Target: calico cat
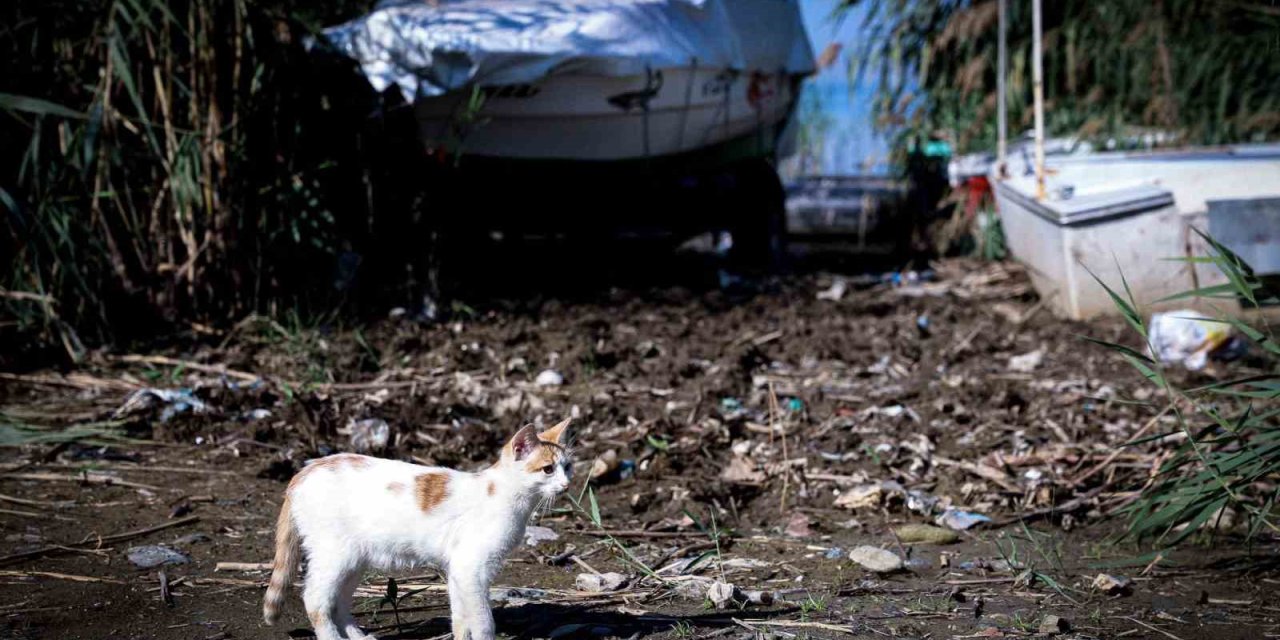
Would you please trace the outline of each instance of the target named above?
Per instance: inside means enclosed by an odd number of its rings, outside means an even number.
[[[540,503],[548,502],[570,484],[571,454],[565,443],[568,419],[538,434],[532,425],[522,427],[502,449],[499,460],[487,469],[473,473],[350,454],[332,455],[310,464],[294,477],[285,493],[277,525],[273,573],[262,605],[265,622],[274,623],[303,550],[308,558],[302,599],[318,640],[367,639],[351,615],[352,594],[366,569],[393,570],[428,564],[446,573],[454,640],[492,640],[495,632],[489,601],[489,585],[511,549],[522,540],[529,517]]]

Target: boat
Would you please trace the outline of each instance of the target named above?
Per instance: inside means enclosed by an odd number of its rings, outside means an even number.
[[[796,0],[442,0],[438,2],[383,1],[370,14],[323,31],[327,43],[356,62],[377,92],[395,88],[412,104],[426,146],[472,156],[526,160],[617,161],[671,157],[726,145],[740,156],[770,157],[791,141],[789,123],[801,79],[814,71],[814,60]]]
[[[1098,280],[1122,289],[1122,277],[1139,302],[1152,308],[1186,304],[1186,300],[1159,304],[1160,299],[1185,291],[1224,283],[1226,278],[1211,265],[1178,259],[1208,255],[1209,247],[1196,230],[1209,234],[1253,266],[1258,275],[1280,274],[1280,144],[1273,143],[1118,152],[1068,151],[1045,154],[1044,189],[1039,189],[1031,154],[1011,150],[1005,171],[992,165],[989,175],[1010,253],[1028,267],[1035,288],[1060,315],[1078,320],[1118,311]]]

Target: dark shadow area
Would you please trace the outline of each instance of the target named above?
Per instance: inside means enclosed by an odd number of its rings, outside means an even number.
[[[735,626],[734,618],[771,619],[792,615],[800,609],[793,607],[780,607],[739,611],[716,611],[685,616],[656,614],[630,615],[611,610],[597,610],[601,605],[527,604],[515,607],[495,609],[494,613],[498,634],[520,639],[553,637],[566,639],[610,637],[639,638],[670,631],[677,625],[688,625],[690,633],[697,634],[712,630]],[[366,632],[375,633],[381,640],[425,640],[451,632],[449,617],[436,616],[415,622],[403,621],[401,625],[389,624],[366,627]],[[299,639],[313,637],[309,629],[295,629],[288,634]],[[383,620],[390,616],[390,611],[384,611]]]

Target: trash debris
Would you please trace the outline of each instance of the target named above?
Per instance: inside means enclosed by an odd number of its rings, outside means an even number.
[[[808,516],[800,512],[794,512],[790,518],[784,532],[787,536],[795,538],[804,538],[814,535],[810,528],[811,520]]]
[[[1149,349],[1152,355],[1162,363],[1180,363],[1188,370],[1197,371],[1203,368],[1211,356],[1231,342],[1232,330],[1229,324],[1208,319],[1200,312],[1185,309],[1153,314],[1149,324],[1148,335]]]
[[[384,420],[376,418],[353,420],[348,423],[346,430],[349,436],[350,445],[352,450],[358,453],[370,453],[384,450],[390,441],[391,429],[389,424]]]
[[[272,412],[270,410],[263,408],[257,408],[249,411],[244,414],[244,419],[248,421],[258,421],[266,419],[272,416]]]
[[[1012,357],[1009,360],[1007,367],[1011,372],[1029,373],[1038,368],[1043,361],[1044,356],[1044,352],[1043,348],[1039,348],[1030,352]]]
[[[951,530],[935,526],[923,524],[906,524],[893,529],[896,536],[904,543],[916,543],[947,544],[955,542],[959,539],[959,535]]]
[[[844,550],[839,547],[831,547],[826,550],[822,556],[826,559],[838,559],[844,555]]]
[[[746,458],[739,456],[734,456],[720,474],[721,478],[727,481],[748,484],[756,484],[764,482],[767,477],[763,472],[757,470],[755,463]]]
[[[737,589],[734,585],[719,581],[715,581],[711,585],[706,594],[707,599],[718,609],[725,609],[735,602],[735,593]]]
[[[164,424],[179,414],[207,414],[213,411],[212,407],[196,397],[191,389],[171,389],[145,388],[132,392],[113,414],[115,420],[131,416],[163,406],[158,419]]]
[[[589,573],[579,574],[575,581],[575,587],[582,592],[599,593],[616,591],[626,585],[627,577],[619,573],[613,572],[605,573]]]
[[[948,509],[937,517],[935,521],[938,525],[955,530],[967,530],[978,524],[992,522],[991,518],[981,514],[955,509]]]
[[[829,288],[816,294],[816,298],[819,300],[838,301],[842,299],[848,290],[848,283],[842,278],[835,278]]]
[[[1055,635],[1070,631],[1070,624],[1068,620],[1059,616],[1050,614],[1045,616],[1041,621],[1038,629],[1040,634]]]
[[[544,542],[552,542],[558,540],[560,536],[553,530],[547,527],[532,525],[527,525],[525,531],[525,544],[529,546],[536,546]]]
[[[852,510],[877,508],[881,503],[884,492],[881,485],[870,484],[851,488],[840,495],[834,502],[834,506]]]
[[[140,568],[148,569],[163,565],[174,564],[185,564],[189,562],[189,558],[185,554],[162,545],[147,545],[128,548],[126,554],[129,561]]]
[[[540,372],[536,377],[534,381],[536,385],[541,387],[560,386],[564,384],[564,378],[562,374],[552,369],[547,369]]]
[[[1100,573],[1095,578],[1092,583],[1092,587],[1097,590],[1109,595],[1126,595],[1132,591],[1132,582],[1129,578],[1110,574]]]
[[[593,461],[589,476],[592,481],[599,481],[604,480],[619,470],[621,463],[617,451],[613,449],[609,449],[602,454]]]
[[[876,573],[891,573],[904,569],[904,562],[896,553],[868,545],[862,545],[849,552],[849,559],[864,568]]]

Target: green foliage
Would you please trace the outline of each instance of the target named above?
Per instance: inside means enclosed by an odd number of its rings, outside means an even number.
[[[1275,506],[1280,493],[1280,363],[1280,347],[1269,327],[1259,328],[1221,310],[1214,314],[1216,321],[1229,324],[1264,356],[1270,371],[1204,385],[1184,388],[1173,382],[1156,359],[1124,345],[1089,339],[1116,352],[1166,395],[1178,429],[1154,438],[1181,437],[1180,443],[1158,469],[1156,476],[1142,490],[1141,497],[1124,509],[1129,521],[1127,536],[1174,546],[1202,528],[1215,529],[1233,517],[1243,519],[1250,538],[1263,528],[1280,532],[1280,515]],[[1278,295],[1266,288],[1250,267],[1228,249],[1202,233],[1210,248],[1210,255],[1194,261],[1215,265],[1226,277],[1229,284],[1171,297],[1167,301],[1197,295],[1211,300],[1229,293],[1244,303],[1245,309],[1280,303]],[[1123,296],[1099,280],[1134,331],[1146,341],[1148,328],[1126,283]],[[1148,438],[1129,445],[1152,441]]]
[[[1046,129],[1052,135],[1076,134],[1085,139],[1129,138],[1159,130],[1187,143],[1208,144],[1274,139],[1280,132],[1280,65],[1275,36],[1280,28],[1280,13],[1264,4],[1162,0],[1152,3],[1121,0],[1069,0],[1043,3],[1043,27]],[[998,15],[996,0],[837,0],[836,16],[847,16],[855,6],[865,11],[865,33],[855,46],[850,72],[857,79],[876,79],[878,93],[874,104],[879,126],[899,132],[905,142],[938,134],[954,143],[959,153],[995,148]],[[1009,0],[1007,101],[1011,136],[1032,126],[1031,69],[1031,3]]]

